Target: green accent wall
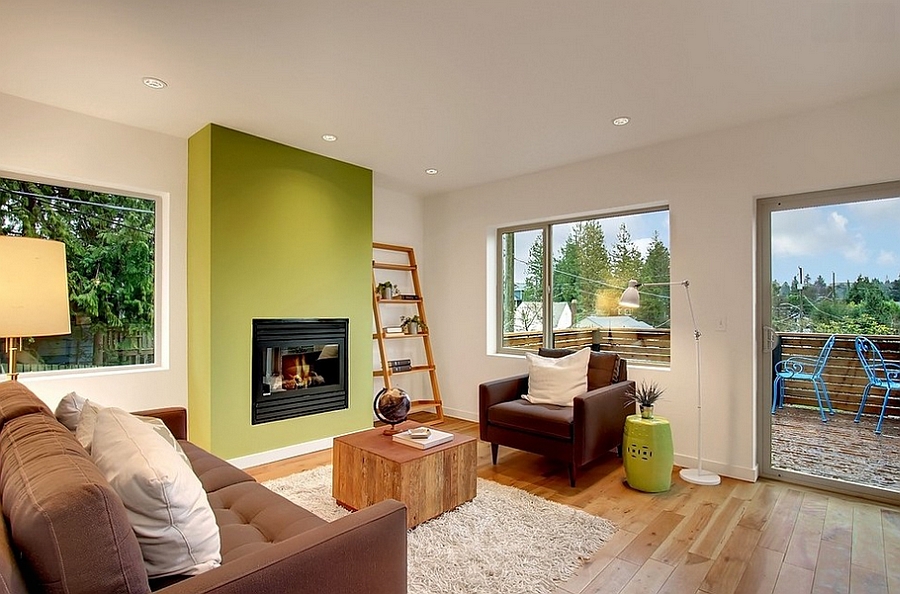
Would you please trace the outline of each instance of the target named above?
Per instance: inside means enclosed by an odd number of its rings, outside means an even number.
[[[191,439],[223,458],[234,458],[346,433],[371,426],[372,360],[371,264],[372,254],[372,171],[367,169],[211,124],[189,138],[188,239],[188,292],[189,412]],[[251,426],[251,320],[255,318],[350,318],[349,359],[350,407],[344,410]]]

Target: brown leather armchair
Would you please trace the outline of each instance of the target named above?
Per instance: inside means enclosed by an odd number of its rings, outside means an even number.
[[[543,455],[566,463],[571,486],[575,486],[577,470],[615,447],[620,456],[626,416],[634,412],[634,407],[629,405],[628,393],[634,391],[634,381],[627,381],[627,363],[614,353],[592,351],[588,368],[588,392],[574,399],[574,406],[559,406],[547,404],[534,404],[520,397],[528,392],[528,374],[484,383],[479,386],[479,419],[481,440],[491,443],[492,461],[496,465],[499,444]],[[541,349],[538,354],[547,357],[561,357],[575,352],[567,349]]]

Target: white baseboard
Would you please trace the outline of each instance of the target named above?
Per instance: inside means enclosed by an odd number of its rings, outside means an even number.
[[[333,444],[333,436],[312,441],[240,457],[227,460],[229,463],[239,468],[244,469],[285,459],[301,455],[315,452],[331,448]]]
[[[751,482],[756,482],[759,477],[758,465],[751,468],[745,467],[728,465],[710,461],[704,459],[703,464],[703,469],[711,471],[723,476]],[[695,456],[686,456],[675,453],[674,460],[675,465],[685,468],[696,468],[697,464]]]
[[[466,411],[444,407],[443,409],[446,416],[448,416],[477,423],[479,419],[478,418],[478,413],[474,412]]]

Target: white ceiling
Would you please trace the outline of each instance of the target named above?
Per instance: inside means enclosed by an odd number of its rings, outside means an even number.
[[[0,0],[0,92],[184,138],[212,122],[374,169],[378,185],[419,195],[434,194],[680,137],[802,111],[900,87],[900,0],[876,2],[817,0],[91,0]],[[145,75],[168,81],[166,90],[152,91],[140,82]],[[627,127],[613,127],[610,120],[624,114],[633,119]],[[321,140],[325,132],[340,137],[334,144]],[[423,173],[430,166],[441,170],[435,177]]]

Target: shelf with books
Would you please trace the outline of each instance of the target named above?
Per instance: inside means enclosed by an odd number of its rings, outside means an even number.
[[[381,368],[373,371],[373,376],[381,378],[385,388],[393,388],[391,379],[394,375],[426,372],[431,391],[431,399],[417,399],[412,401],[412,411],[429,410],[435,413],[435,422],[443,422],[443,412],[440,392],[425,312],[425,306],[420,284],[417,265],[413,248],[381,243],[373,243],[373,307],[375,326],[373,338],[377,345]],[[390,349],[395,357],[390,359],[387,343],[398,339],[418,339],[408,347],[398,343],[391,343]],[[394,293],[383,299],[379,287],[390,283]],[[414,353],[418,349],[422,349],[410,359],[396,358],[401,353]],[[399,316],[400,327],[394,320],[398,312],[403,315]],[[400,292],[397,288],[398,284],[405,288],[407,292]],[[418,328],[418,332],[405,333],[411,328]],[[382,312],[381,306],[391,306],[385,308],[386,316]],[[425,363],[421,364],[423,352]],[[389,271],[380,275],[378,271]],[[403,258],[408,263],[400,263]],[[402,272],[407,275],[404,281]],[[411,359],[416,359],[415,366]]]

